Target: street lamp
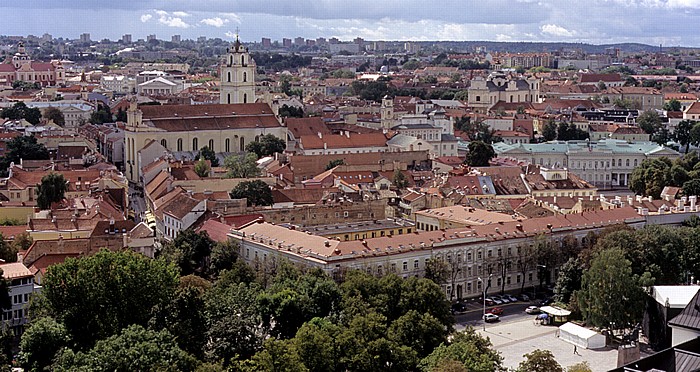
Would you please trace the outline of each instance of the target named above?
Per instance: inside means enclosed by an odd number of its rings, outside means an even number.
[[[485,332],[486,318],[485,320],[486,308],[486,293],[490,284],[490,280],[493,274],[489,274],[489,281],[487,285],[483,285],[483,280],[481,277],[477,277],[478,281],[482,283],[483,291],[483,297],[482,295],[483,303],[483,312],[482,317],[483,325],[483,329]]]

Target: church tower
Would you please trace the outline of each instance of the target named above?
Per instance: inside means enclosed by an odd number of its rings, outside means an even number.
[[[225,61],[221,68],[220,100],[220,104],[248,103],[254,103],[256,99],[255,94],[255,78],[256,66],[254,61],[250,56],[248,52],[248,48],[243,46],[240,41],[237,34],[236,39],[232,47],[227,48],[227,53]]]

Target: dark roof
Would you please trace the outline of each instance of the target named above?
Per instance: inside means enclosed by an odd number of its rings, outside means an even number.
[[[669,325],[681,327],[690,329],[700,331],[700,290],[693,298],[685,308],[675,317],[669,321]]]
[[[700,370],[700,337],[686,342],[639,360],[610,371],[613,372],[649,372],[654,371],[675,372],[696,371]]]
[[[242,128],[265,128],[280,127],[281,125],[268,105],[264,103],[252,103],[250,104],[216,104],[194,105],[149,105],[139,107],[143,114],[144,123],[149,123],[158,128],[168,131],[220,130]]]

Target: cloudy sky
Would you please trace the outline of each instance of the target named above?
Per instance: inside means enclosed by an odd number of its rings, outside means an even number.
[[[186,0],[69,0],[1,0],[0,11],[4,15],[0,30],[3,35],[41,35],[46,32],[56,36],[75,38],[88,31],[94,41],[104,38],[115,40],[127,32],[135,39],[154,33],[158,38],[169,40],[175,33],[193,39],[199,36],[230,38],[239,27],[242,41],[259,41],[262,36],[278,40],[284,37],[336,37],[347,41],[359,36],[369,40],[486,40],[495,41],[565,41],[594,43],[635,42],[669,46],[700,46],[700,36],[696,25],[700,25],[700,0],[431,0]]]

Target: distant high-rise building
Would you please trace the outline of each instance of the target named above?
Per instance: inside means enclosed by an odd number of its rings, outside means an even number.
[[[181,41],[181,35],[172,35],[171,40],[172,43],[180,43]]]
[[[287,38],[283,38],[283,47],[288,48],[292,46],[292,40]]]
[[[305,43],[305,39],[302,37],[296,37],[294,40],[294,45],[297,46],[303,46]]]
[[[404,42],[404,50],[408,53],[417,53],[421,50],[421,46],[418,44],[410,42],[406,42],[405,44]]]
[[[82,34],[81,34],[79,39],[81,43],[82,42],[91,42],[90,33],[84,33]]]
[[[316,44],[315,40],[311,39],[307,39],[306,41],[306,45],[309,46],[314,46]]]
[[[146,38],[147,43],[149,41],[156,40],[156,35],[154,34],[150,34],[152,35],[147,35],[147,40]]]
[[[324,38],[320,37],[316,39],[316,45],[322,46],[326,44],[327,42],[328,41]]]
[[[121,39],[122,43],[127,44],[131,44],[132,42],[132,35],[130,34],[124,34]]]
[[[49,42],[53,40],[52,35],[47,33],[44,33],[42,37],[42,41],[47,42]]]
[[[340,40],[338,38],[332,37],[334,38],[330,38],[329,41],[330,44],[336,44],[340,43]]]
[[[205,36],[201,36],[197,38],[197,42],[200,43],[205,43],[207,41],[207,37]]]
[[[360,37],[358,37],[354,39],[353,42],[358,45],[360,50],[362,50],[364,47],[364,39]]]
[[[269,38],[262,38],[261,43],[264,48],[270,48],[272,46],[271,39]]]

